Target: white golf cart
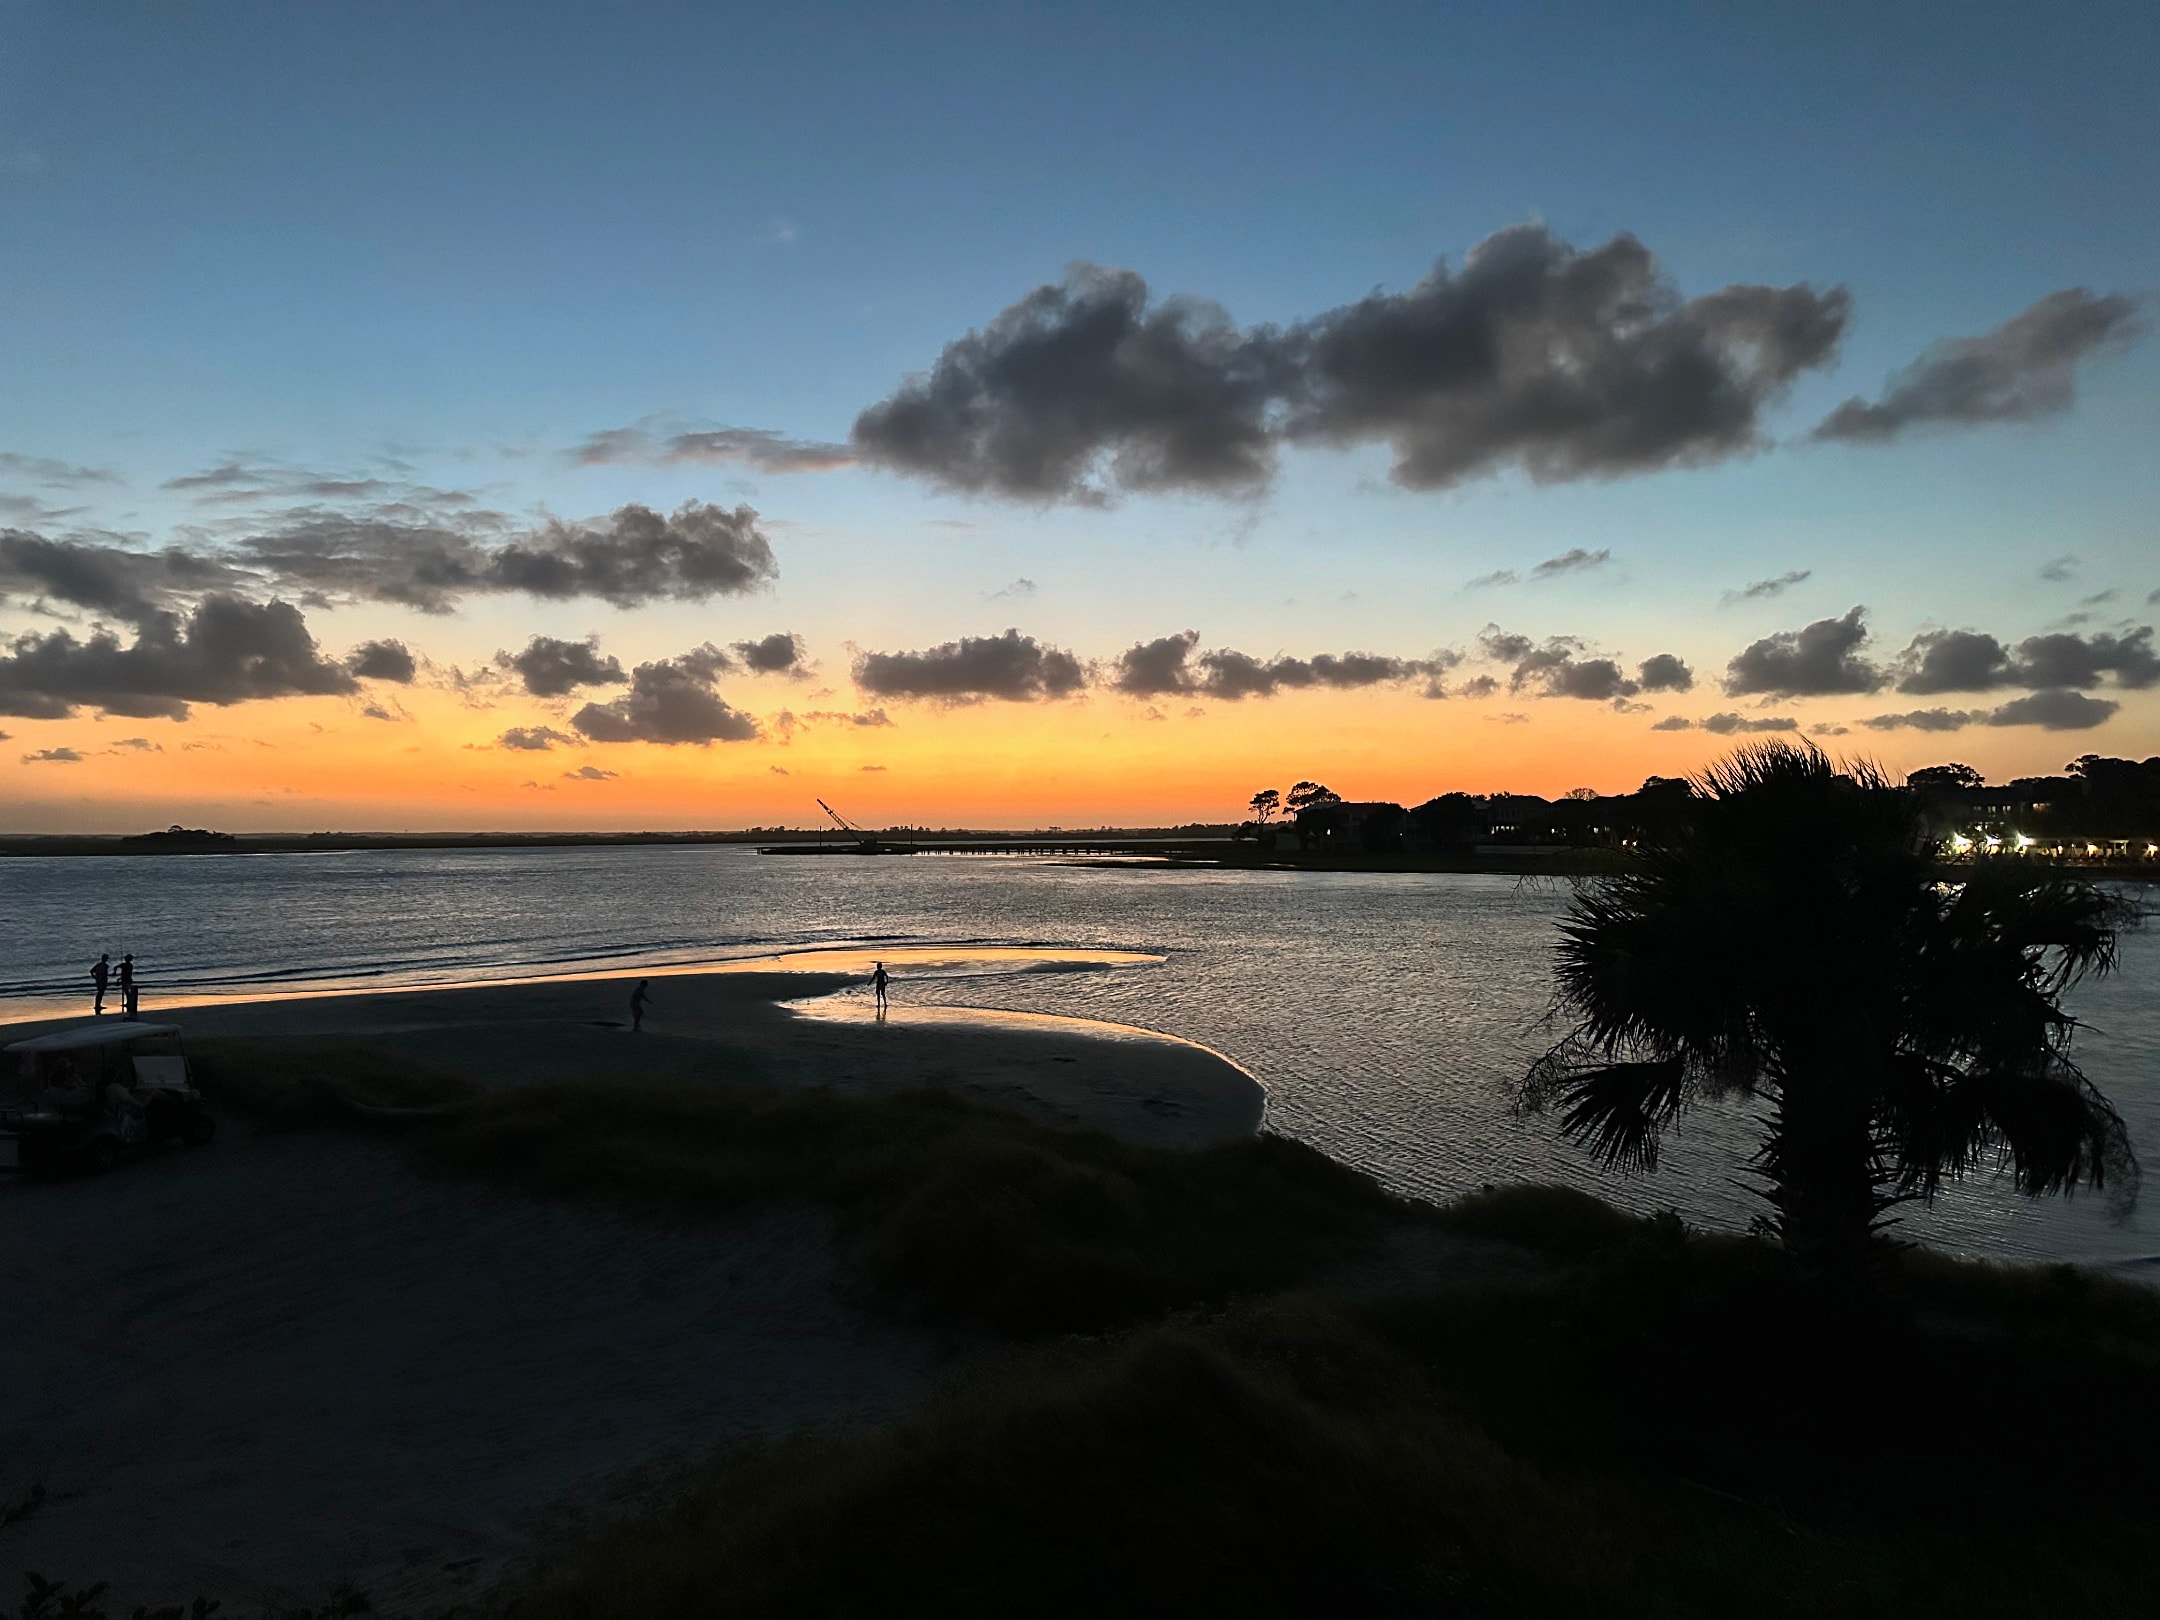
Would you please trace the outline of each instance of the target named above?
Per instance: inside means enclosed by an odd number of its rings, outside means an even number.
[[[87,1024],[0,1047],[0,1139],[16,1143],[16,1170],[35,1171],[75,1166],[94,1171],[110,1169],[124,1152],[174,1138],[195,1146],[207,1144],[215,1135],[215,1122],[193,1082],[177,1025],[100,1018]]]

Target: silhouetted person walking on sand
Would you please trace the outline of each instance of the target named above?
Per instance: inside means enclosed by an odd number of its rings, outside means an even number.
[[[648,980],[640,980],[632,992],[630,999],[630,1007],[633,1033],[640,1031],[644,1014],[649,1001]]]
[[[873,987],[876,1010],[881,1017],[888,1010],[888,986],[890,978],[881,961],[875,963],[871,982]]]
[[[89,972],[95,989],[93,1012],[94,1017],[101,1016],[111,974],[109,953],[103,953]]]
[[[118,980],[123,1006],[123,1015],[131,1019],[135,1017],[138,1009],[138,993],[132,956],[131,952],[124,955],[118,970]]]

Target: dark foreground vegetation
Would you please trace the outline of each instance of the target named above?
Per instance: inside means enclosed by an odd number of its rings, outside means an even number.
[[[914,1416],[879,1431],[803,1435],[720,1453],[674,1498],[558,1553],[482,1606],[517,1620],[904,1613],[1580,1616],[2145,1616],[2160,1582],[2160,1294],[2069,1269],[1992,1267],[1886,1248],[1868,1288],[1834,1295],[1780,1246],[1633,1216],[1561,1188],[1503,1188],[1439,1209],[1403,1202],[1303,1147],[1273,1138],[1187,1155],[1134,1148],[936,1095],[852,1099],[817,1093],[598,1081],[486,1094],[371,1052],[233,1044],[206,1053],[204,1080],[228,1106],[300,1128],[333,1124],[395,1130],[427,1162],[556,1197],[598,1198],[689,1217],[791,1199],[829,1208],[871,1304],[970,1325],[980,1346]]]

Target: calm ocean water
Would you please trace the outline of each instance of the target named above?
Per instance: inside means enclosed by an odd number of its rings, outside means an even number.
[[[690,964],[790,948],[933,943],[1110,947],[1162,953],[1162,966],[1087,972],[988,972],[902,979],[895,992],[914,1001],[1081,1015],[1163,1030],[1220,1049],[1266,1083],[1272,1124],[1407,1191],[1436,1196],[1519,1177],[1572,1182],[1639,1208],[1671,1206],[1705,1225],[1742,1226],[1759,1208],[1742,1186],[1749,1122],[1736,1112],[1697,1116],[1655,1176],[1621,1180],[1602,1174],[1542,1120],[1509,1117],[1507,1089],[1544,1045],[1553,924],[1568,896],[1564,886],[1485,875],[1166,872],[976,858],[769,858],[737,846],[509,851],[358,852],[327,855],[0,860],[0,1018],[48,1016],[83,1005],[87,966],[100,950],[133,951],[143,966],[147,1001],[335,987],[394,987],[595,968]],[[2118,1224],[2095,1198],[2028,1203],[1993,1185],[1968,1185],[1906,1223],[1914,1234],[1960,1252],[2085,1261],[2160,1274],[2160,925],[2126,936],[2119,975],[2079,990],[2080,1060],[2126,1115],[2156,1182],[2144,1208]]]

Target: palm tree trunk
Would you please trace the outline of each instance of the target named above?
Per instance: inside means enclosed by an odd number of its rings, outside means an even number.
[[[1806,1270],[1827,1277],[1854,1277],[1866,1269],[1874,1256],[1877,1221],[1894,1200],[1885,1195],[1872,1125],[1868,1086],[1854,1072],[1863,1065],[1848,1057],[1845,1062],[1817,1061],[1781,1077],[1772,1129],[1757,1162],[1771,1184],[1767,1198],[1777,1213],[1773,1223],[1780,1240]]]

